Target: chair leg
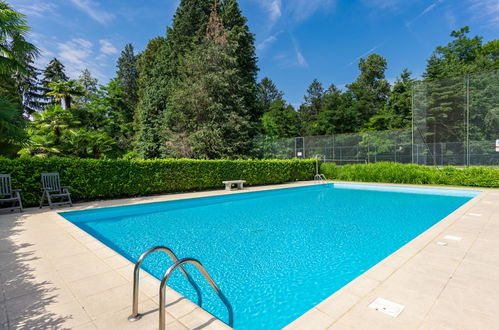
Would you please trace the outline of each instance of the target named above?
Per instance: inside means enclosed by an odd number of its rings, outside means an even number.
[[[42,208],[45,195],[45,193],[47,192],[43,191],[41,199],[39,208],[41,209]]]
[[[49,205],[50,209],[53,209],[51,198],[49,193],[47,193],[47,198]]]
[[[21,214],[23,211],[23,207],[21,198],[19,192],[17,192],[17,196],[20,209],[19,208]]]
[[[72,199],[71,200],[71,196],[69,193],[68,198],[70,206],[71,208],[73,206]]]

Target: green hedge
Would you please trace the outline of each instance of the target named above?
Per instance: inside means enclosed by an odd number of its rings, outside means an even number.
[[[368,182],[394,183],[415,184],[432,184],[441,185],[464,186],[499,188],[499,169],[480,167],[473,167],[462,169],[454,167],[447,167],[440,169],[434,167],[411,164],[406,164],[383,162],[370,164],[359,164],[339,166],[332,163],[325,163],[321,165],[321,171],[325,174],[328,179],[338,180]]]
[[[246,180],[248,185],[257,185],[274,184],[300,180],[308,180],[313,178],[316,164],[311,160],[197,160],[185,159],[175,160],[171,159],[159,160],[107,160],[52,158],[45,159],[31,158],[0,159],[0,173],[12,173],[13,188],[22,189],[23,203],[28,206],[33,206],[39,203],[41,183],[41,172],[59,172],[61,176],[61,185],[71,185],[71,191],[75,200],[89,200],[128,197],[165,193],[222,188],[222,180],[241,179]]]

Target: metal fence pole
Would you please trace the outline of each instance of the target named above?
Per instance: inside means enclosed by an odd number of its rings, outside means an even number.
[[[470,79],[470,75],[466,75],[466,166],[469,167],[470,163],[470,152],[469,147],[470,149],[469,142],[469,110],[470,105],[469,94],[470,94],[469,89]]]

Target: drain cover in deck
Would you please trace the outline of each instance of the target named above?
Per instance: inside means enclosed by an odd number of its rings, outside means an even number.
[[[385,299],[377,297],[368,307],[377,310],[386,314],[393,317],[396,317],[404,310],[405,306],[394,302],[389,301]]]

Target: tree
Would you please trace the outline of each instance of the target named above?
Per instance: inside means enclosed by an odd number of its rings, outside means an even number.
[[[74,80],[70,80],[66,82],[52,82],[48,85],[51,91],[46,94],[54,97],[54,101],[59,102],[60,100],[63,109],[71,109],[71,103],[72,97],[77,96],[81,96],[85,95],[84,88],[83,86],[79,84]]]
[[[259,103],[263,110],[263,114],[269,110],[271,104],[275,101],[279,100],[283,100],[284,92],[280,91],[271,79],[265,76],[258,84],[258,89],[257,98]]]
[[[64,73],[65,67],[57,58],[53,58],[45,68],[42,72],[42,76],[41,83],[44,93],[46,97],[45,101],[50,105],[54,105],[58,102],[53,97],[47,94],[51,91],[50,86],[49,88],[50,83],[58,83],[67,82],[70,78]]]
[[[203,42],[186,55],[179,66],[179,72],[182,72],[172,90],[169,102],[169,110],[165,114],[164,136],[165,142],[163,156],[206,158],[207,159],[244,156],[248,154],[253,145],[250,120],[251,116],[250,109],[246,107],[241,89],[250,86],[243,84],[243,79],[238,73],[238,66],[236,53],[237,49],[236,44],[228,39],[228,35],[218,14],[215,6],[213,6]]]
[[[350,113],[355,115],[356,124],[354,126],[358,131],[366,126],[371,117],[382,112],[389,97],[390,91],[390,85],[385,78],[385,71],[387,67],[387,59],[375,53],[370,55],[366,59],[361,58],[359,62],[359,67],[360,73],[356,80],[351,84],[347,85],[348,91],[351,95],[352,102],[350,106],[352,108]]]
[[[25,18],[26,16],[16,11],[4,1],[0,1],[0,56],[0,74],[5,75],[10,75],[17,72],[26,72],[28,64],[27,60],[36,58],[39,54],[39,50],[32,44],[26,41],[26,36],[30,29]]]
[[[163,116],[163,112],[166,107],[168,81],[163,71],[164,66],[156,61],[164,61],[164,58],[160,56],[166,46],[166,42],[164,38],[159,37],[154,39],[150,40],[146,48],[141,54],[138,61],[139,77],[139,88],[138,92],[139,100],[134,119],[136,124],[137,134],[135,138],[136,142],[134,148],[135,152],[140,156],[144,158],[150,158],[159,157],[160,154],[161,136],[160,132],[162,127]]]
[[[140,92],[138,134],[135,150],[143,157],[150,158],[161,156],[160,147],[164,145],[164,137],[160,134],[167,128],[167,124],[157,118],[168,118],[168,112],[172,111],[178,113],[176,109],[169,108],[174,103],[170,100],[178,85],[178,81],[186,69],[184,62],[186,57],[191,57],[191,53],[197,50],[205,41],[212,0],[181,0],[175,14],[172,27],[167,29],[166,37],[159,47],[155,50],[156,55],[145,75],[140,71]],[[235,0],[224,0],[219,3],[215,1],[217,12],[223,23],[227,41],[234,49],[235,63],[233,67],[235,74],[240,77],[238,81],[240,88],[234,96],[241,99],[250,116],[249,124],[255,126],[262,112],[256,100],[256,59],[254,45],[254,37],[250,32]],[[250,140],[257,130],[250,130]],[[139,64],[139,72],[143,66]],[[233,101],[227,100],[227,105]]]
[[[77,103],[87,104],[96,96],[98,89],[98,80],[92,76],[89,70],[85,68],[80,75],[76,83],[82,86],[84,95],[76,99]]]
[[[450,77],[460,76],[471,73],[499,69],[499,40],[494,40],[483,45],[482,37],[476,36],[472,38],[468,37],[470,30],[467,25],[459,30],[452,31],[450,35],[454,39],[445,46],[438,46],[428,60],[426,70],[423,76],[428,80],[435,80]]]
[[[32,68],[31,63],[39,54],[39,50],[25,39],[30,30],[24,15],[16,11],[4,1],[0,1],[0,143],[2,143],[2,154],[6,154],[11,155],[24,137],[23,129],[24,125],[22,118],[23,108],[29,106],[28,91],[30,90],[27,81],[27,77],[30,77]]]
[[[235,54],[237,61],[237,68],[238,74],[241,78],[241,82],[244,86],[241,90],[240,94],[243,98],[244,105],[249,109],[252,123],[258,123],[260,118],[263,113],[257,102],[257,84],[256,79],[258,70],[256,52],[254,44],[255,40],[254,34],[250,32],[246,17],[243,16],[238,4],[237,0],[220,0],[219,16],[223,22],[227,35],[228,40],[235,45]],[[217,4],[218,0],[215,0],[215,4]]]
[[[65,67],[57,58],[53,58],[48,64],[43,71],[43,76],[42,83],[47,89],[50,82],[66,82],[70,79],[65,73]]]
[[[271,103],[267,112],[262,117],[262,122],[263,132],[265,136],[278,139],[295,137],[299,135],[300,129],[300,120],[298,114],[291,105],[287,105],[282,99],[276,99]]]
[[[133,117],[133,110],[137,104],[138,100],[138,83],[139,75],[137,67],[137,57],[134,53],[134,49],[132,44],[127,44],[118,59],[117,64],[117,78],[121,85],[123,92],[124,101],[128,104],[130,109],[132,110],[128,116],[132,121]]]
[[[314,124],[318,116],[321,111],[323,106],[324,94],[324,89],[321,83],[316,79],[314,79],[307,89],[307,93],[304,97],[305,102],[300,106],[299,111],[301,119],[303,123],[302,130],[302,135],[315,135]]]

